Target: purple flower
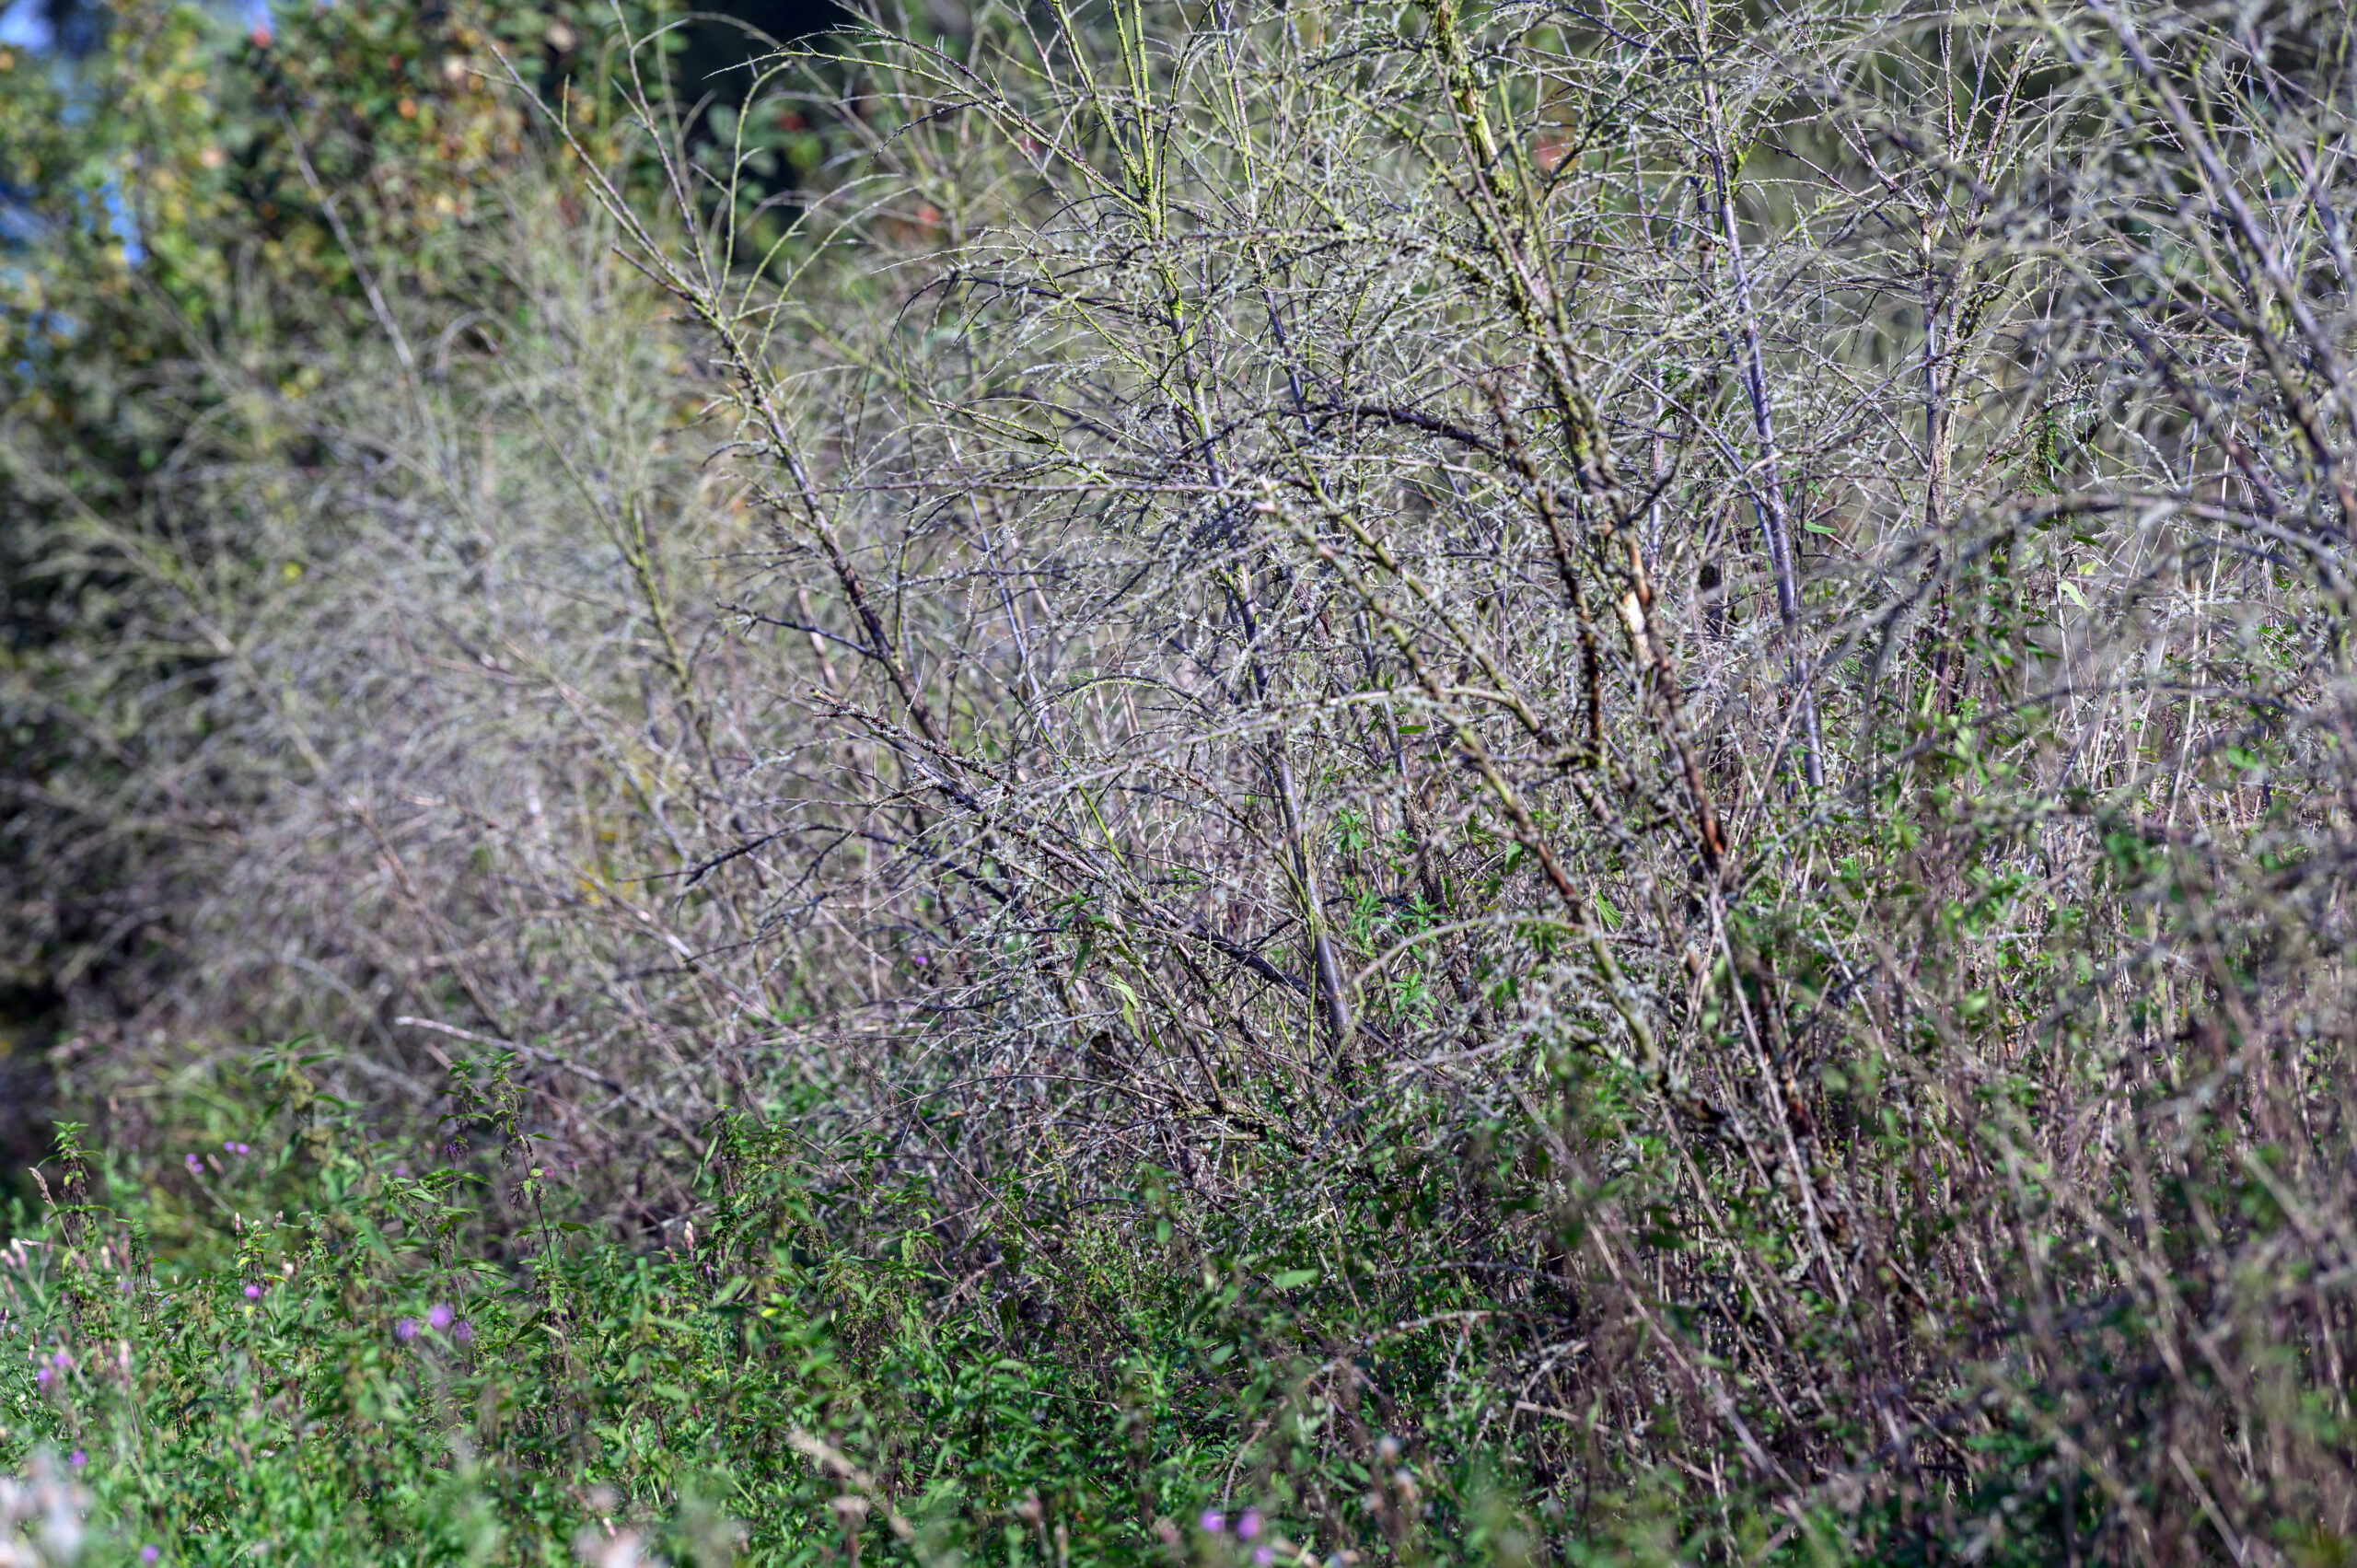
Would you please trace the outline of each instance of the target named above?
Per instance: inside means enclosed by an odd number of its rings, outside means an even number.
[[[85,1451],[77,1448],[72,1452],[69,1458],[69,1465],[77,1469],[82,1468],[87,1464],[87,1458]]]
[[[430,1308],[427,1318],[429,1324],[437,1330],[447,1330],[453,1322],[454,1315],[450,1306],[437,1303]]]
[[[1236,1533],[1240,1540],[1251,1540],[1260,1535],[1262,1526],[1262,1520],[1257,1510],[1248,1509],[1239,1517],[1237,1523]]]
[[[244,1295],[250,1301],[257,1301],[261,1299],[263,1294],[262,1286],[258,1283],[250,1283],[244,1287]]]
[[[1273,1562],[1275,1555],[1273,1549],[1268,1546],[1262,1546],[1254,1552],[1252,1560],[1257,1568],[1267,1568]]]
[[[393,1331],[397,1340],[404,1342],[413,1338],[419,1330],[419,1324],[417,1318],[405,1317],[397,1320]]]
[[[222,1146],[225,1152],[228,1152],[234,1154],[238,1152],[238,1146],[235,1141],[225,1141]]]
[[[200,1156],[192,1153],[186,1156],[185,1162],[188,1169],[193,1174],[202,1174],[204,1167]]]
[[[157,1562],[160,1556],[160,1549],[152,1543],[142,1547],[139,1555],[142,1564],[152,1564]]]
[[[1199,1523],[1202,1529],[1208,1534],[1219,1534],[1225,1529],[1225,1516],[1217,1510],[1206,1510],[1201,1516]]]
[[[455,1342],[462,1345],[470,1343],[474,1336],[470,1320],[461,1318],[455,1323],[451,1330],[451,1335]]]
[[[53,1376],[52,1371],[45,1366],[39,1369],[35,1374],[37,1383],[46,1385],[51,1382]]]
[[[398,1161],[394,1167],[393,1173],[397,1179],[406,1179],[410,1173],[406,1161]]]

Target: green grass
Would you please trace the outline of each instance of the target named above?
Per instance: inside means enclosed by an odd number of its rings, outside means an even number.
[[[67,1454],[88,1499],[93,1561],[199,1562],[557,1562],[632,1531],[670,1562],[1212,1562],[1392,1553],[1403,1560],[1523,1561],[1539,1547],[1540,1525],[1480,1439],[1483,1382],[1466,1379],[1470,1298],[1436,1273],[1372,1301],[1306,1259],[1253,1251],[1250,1226],[1209,1238],[1155,1216],[1171,1200],[1149,1185],[1123,1215],[1074,1216],[1028,1257],[1019,1241],[947,1257],[915,1192],[826,1193],[795,1177],[787,1139],[752,1121],[715,1128],[697,1216],[623,1245],[562,1219],[563,1192],[516,1166],[506,1196],[541,1216],[517,1243],[488,1212],[503,1167],[415,1169],[321,1098],[296,1113],[284,1097],[239,1137],[198,1144],[163,1162],[70,1152],[58,1168],[88,1176],[8,1253],[6,1421],[13,1458]],[[1364,1402],[1324,1395],[1354,1383]]]

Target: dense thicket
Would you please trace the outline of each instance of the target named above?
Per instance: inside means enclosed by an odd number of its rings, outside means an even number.
[[[8,885],[89,1152],[54,1161],[50,1240],[12,1275],[51,1371],[10,1431],[110,1445],[92,1486],[108,1540],[226,1559],[279,1521],[313,1553],[532,1558],[588,1518],[583,1553],[622,1553],[624,1516],[669,1521],[680,1552],[914,1557],[2340,1562],[2357,1539],[2352,1328],[2350,535],[2357,507],[2347,17],[2298,6],[1486,5],[1063,7],[892,13],[769,61],[709,112],[645,16],[454,17],[331,8],[175,75],[141,64],[179,22],[134,30],[99,92],[207,127],[15,174],[51,215],[10,261],[12,660]],[[366,58],[424,85],[331,88]]]

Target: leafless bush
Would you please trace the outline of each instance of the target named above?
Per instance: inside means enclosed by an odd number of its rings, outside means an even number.
[[[955,39],[861,41],[839,125],[863,160],[807,225],[813,278],[864,265],[868,287],[743,285],[684,170],[670,234],[607,206],[736,377],[737,459],[773,530],[772,575],[740,601],[746,627],[786,633],[779,685],[799,714],[763,744],[775,797],[727,875],[794,888],[772,918],[867,965],[803,970],[906,1162],[965,1202],[967,1228],[1035,1231],[1009,1190],[1086,1206],[1164,1167],[1207,1214],[1258,1214],[1341,1257],[1372,1115],[1428,1103],[1460,1156],[1468,1127],[1518,1129],[1504,1177],[1463,1184],[1431,1221],[1448,1268],[1526,1268],[1548,1286],[1493,1293],[1485,1353],[1537,1471],[1603,1488],[1631,1462],[1776,1498],[1794,1530],[1874,1516],[1980,1555],[2014,1533],[2096,1557],[2267,1556],[2348,1530],[2351,1493],[2338,1411],[2349,1301],[2342,915],[2348,272],[2335,35],[2306,13],[1789,11],[1770,29],[1690,8],[1440,6],[1167,15],[976,10]],[[1960,1513],[2002,1476],[2023,1489],[2006,1507]],[[1332,1416],[1339,1358],[1299,1396]]]
[[[53,868],[25,926],[79,936],[57,977],[81,1001],[64,1058],[124,1138],[175,1109],[238,1040],[306,1034],[343,1052],[343,1090],[428,1117],[442,1109],[451,1063],[501,1040],[523,1049],[593,1192],[676,1210],[678,1191],[637,1165],[600,1165],[652,1131],[674,1140],[729,1080],[749,1009],[701,949],[743,945],[745,906],[680,902],[662,877],[695,862],[728,813],[714,791],[745,743],[728,691],[759,699],[714,612],[710,571],[750,532],[682,432],[703,379],[658,300],[555,188],[526,180],[506,194],[503,221],[456,238],[482,286],[455,301],[377,296],[383,338],[330,364],[284,365],[265,317],[179,366],[193,402],[216,401],[166,464],[139,515],[101,515],[51,481],[68,506],[44,568],[110,637],[87,643],[33,701],[86,711],[90,766],[17,807],[17,829],[42,831]]]
[[[1750,1505],[1788,1534],[1911,1533],[1968,1557],[2272,1561],[2351,1532],[2347,910],[2351,388],[2344,46],[2329,15],[2298,8],[1708,9],[1428,6],[974,10],[780,62],[753,107],[823,119],[841,156],[780,252],[745,255],[726,159],[670,158],[668,218],[590,173],[607,227],[519,197],[512,264],[530,328],[386,309],[385,363],[254,418],[304,420],[329,460],[188,477],[207,505],[134,538],[92,517],[87,540],[160,585],[157,636],[212,648],[185,740],[140,779],[140,813],[215,812],[156,897],[195,884],[176,981],[124,1029],[269,1020],[350,1042],[353,1080],[424,1104],[452,1043],[509,1042],[561,1159],[668,1148],[684,1164],[710,1116],[814,1084],[813,1164],[862,1148],[935,1194],[946,1248],[1020,1243],[1068,1302],[1149,1229],[1140,1181],[1167,1175],[1185,1234],[1270,1237],[1376,1299],[1416,1269],[1480,1283],[1461,1328],[1485,1435],[1598,1516],[1665,1478],[1713,1501],[1733,1551]],[[219,605],[157,550],[201,525],[283,566],[284,588]],[[1339,1344],[1291,1392],[1306,1429],[1343,1446],[1379,1389]],[[1364,1257],[1361,1200],[1396,1191],[1399,1150],[1441,1173],[1396,1256]]]

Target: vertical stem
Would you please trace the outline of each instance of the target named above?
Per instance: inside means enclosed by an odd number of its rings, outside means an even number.
[[[1664,517],[1662,491],[1667,473],[1666,444],[1661,426],[1669,414],[1666,399],[1657,395],[1655,401],[1654,426],[1650,445],[1649,476],[1651,490],[1643,549],[1645,563],[1650,573],[1658,571],[1662,545]]]
[[[1706,0],[1696,0],[1697,39],[1704,66],[1701,79],[1709,154],[1737,306],[1736,349],[1760,449],[1759,482],[1753,494],[1774,586],[1779,618],[1787,640],[1787,677],[1800,705],[1805,777],[1812,787],[1822,786],[1824,778],[1817,709],[1801,662],[1798,644],[1799,603],[1790,539],[1789,517],[1764,370],[1764,358],[1727,164],[1729,157],[1716,85],[1707,69],[1709,44]]]
[[[1353,1021],[1337,954],[1330,935],[1314,859],[1307,839],[1297,784],[1282,729],[1266,742],[1266,761],[1286,844],[1289,876],[1310,945],[1318,996],[1338,1061],[1350,1041]],[[1246,665],[1253,699],[1266,704],[1271,690],[1259,645],[1259,626],[1248,579],[1241,571],[1220,575],[1235,612],[1247,653]],[[1215,455],[1208,459],[1214,483],[1225,483]]]
[[[1338,1064],[1350,1042],[1353,1019],[1305,826],[1298,789],[1282,727],[1267,742],[1266,760],[1286,842],[1291,879],[1309,944],[1317,992]],[[1174,400],[1174,412],[1190,445],[1198,448],[1213,486],[1224,489],[1226,480],[1197,355],[1197,331],[1176,273],[1166,263],[1156,268],[1185,389],[1185,398]],[[1258,641],[1258,628],[1246,571],[1225,575],[1225,587],[1239,619],[1254,700],[1265,703],[1271,689]],[[1163,191],[1153,180],[1150,161],[1132,172],[1132,198],[1151,234],[1159,240],[1167,226]],[[1131,61],[1132,87],[1143,128],[1149,80],[1141,52],[1144,27],[1141,11],[1136,23],[1139,46],[1123,35],[1124,55]],[[1297,412],[1307,424],[1299,375],[1288,352],[1288,376]],[[1285,348],[1281,320],[1264,285],[1271,327],[1283,352]],[[1236,131],[1245,144],[1247,174],[1251,168],[1248,124],[1240,118]],[[1151,159],[1151,138],[1142,132],[1140,139]]]
[[[1941,543],[1946,504],[1948,420],[1942,370],[1945,299],[1933,263],[1933,244],[1931,215],[1926,215],[1922,238],[1922,306],[1924,330],[1922,358],[1925,458],[1925,529],[1936,551],[1944,549]],[[1930,630],[1934,642],[1933,702],[1938,712],[1953,711],[1961,665],[1948,630],[1950,609],[1946,587],[1939,587]],[[1934,572],[1943,555],[1934,555]]]

